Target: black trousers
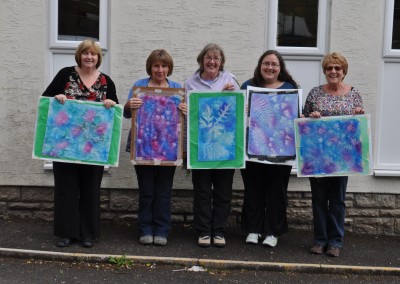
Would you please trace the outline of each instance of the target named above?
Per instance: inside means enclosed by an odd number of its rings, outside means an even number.
[[[263,233],[270,235],[278,236],[288,232],[287,215],[287,205],[288,201],[287,194],[287,189],[291,170],[291,166],[281,165],[266,164],[251,162],[246,162],[246,168],[241,170],[243,180],[245,189],[241,224],[242,229],[248,233]]]
[[[53,168],[55,184],[54,203],[54,235],[61,237],[65,237],[77,239],[95,239],[99,236],[100,230],[100,188],[103,175],[104,167],[100,166],[68,163],[54,162]]]
[[[202,170],[192,170],[192,179],[194,191],[194,226],[200,234],[214,234],[223,233],[225,230],[231,206],[232,191],[233,178],[234,174],[234,169],[206,169]]]

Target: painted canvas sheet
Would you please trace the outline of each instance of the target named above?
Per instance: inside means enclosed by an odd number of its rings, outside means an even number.
[[[244,154],[245,134],[245,95],[244,91],[227,92],[206,92],[192,91],[189,93],[188,106],[188,168],[193,169],[240,168],[244,168],[245,164]]]
[[[184,89],[140,87],[134,87],[133,94],[136,97],[141,98],[143,102],[142,106],[133,112],[132,121],[132,129],[131,162],[136,165],[178,166],[182,164],[183,140],[183,131],[184,121],[182,112],[178,109],[178,105],[183,101],[185,96]]]
[[[247,160],[262,163],[274,163],[293,164],[296,156],[294,126],[293,120],[299,117],[300,107],[301,90],[264,89],[249,87],[247,95],[248,101],[248,132],[246,147]]]
[[[117,105],[109,109],[105,108],[102,103],[73,100],[66,100],[65,104],[60,104],[55,98],[40,97],[38,104],[38,111],[33,151],[33,158],[48,160],[99,165],[118,166],[119,152],[122,124],[122,107]]]
[[[370,119],[369,115],[358,115],[354,116],[346,116],[326,117],[318,119],[303,118],[295,120],[296,148],[298,165],[298,176],[302,177],[319,176],[368,175],[372,174],[372,160]]]

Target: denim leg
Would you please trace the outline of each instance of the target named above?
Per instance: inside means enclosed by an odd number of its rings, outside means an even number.
[[[173,184],[173,180],[176,167],[170,166],[166,166],[164,167],[159,167],[156,169],[155,184],[155,192],[153,209],[153,213],[154,235],[156,236],[167,237],[170,229],[171,221],[171,192]]]
[[[341,248],[343,244],[344,231],[345,223],[345,213],[346,209],[345,202],[345,197],[348,179],[348,176],[342,176],[338,177],[329,177],[329,206],[328,231],[328,246],[336,247]]]
[[[138,181],[139,189],[139,202],[138,223],[139,231],[141,236],[149,235],[153,235],[153,212],[154,194],[155,166],[146,166],[136,165],[135,168]]]
[[[311,187],[312,197],[313,218],[314,232],[314,244],[318,244],[324,246],[326,246],[328,242],[327,224],[328,222],[328,190],[327,185],[325,178],[309,178]]]

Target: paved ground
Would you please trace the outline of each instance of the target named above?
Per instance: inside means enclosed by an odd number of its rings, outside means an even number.
[[[82,248],[78,243],[64,249],[53,246],[57,239],[52,235],[52,223],[23,219],[12,219],[10,220],[0,220],[0,256],[60,260],[105,261],[110,255],[125,256],[137,262],[142,263],[177,264],[188,267],[195,265],[217,269],[253,269],[264,270],[317,272],[326,273],[352,273],[385,274],[400,275],[400,236],[390,237],[358,235],[347,233],[345,237],[345,244],[340,257],[334,258],[323,255],[312,255],[307,252],[312,242],[312,232],[291,230],[288,234],[281,237],[276,248],[267,248],[260,245],[248,245],[244,243],[245,235],[239,228],[229,228],[226,234],[227,246],[223,248],[201,248],[196,245],[197,235],[190,226],[174,225],[170,234],[168,245],[164,247],[139,245],[138,234],[135,224],[131,226],[102,222],[102,235],[94,247],[90,249]]]

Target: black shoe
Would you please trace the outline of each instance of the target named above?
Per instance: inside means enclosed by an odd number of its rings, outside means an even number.
[[[92,248],[94,245],[94,240],[88,239],[84,239],[83,241],[82,239],[81,245],[86,248]]]
[[[70,238],[62,238],[57,242],[56,246],[59,247],[68,247],[72,241]]]

